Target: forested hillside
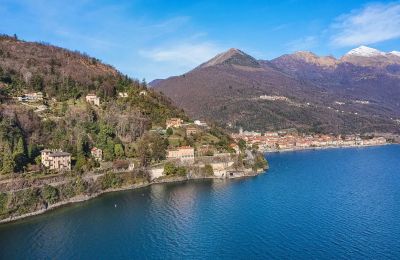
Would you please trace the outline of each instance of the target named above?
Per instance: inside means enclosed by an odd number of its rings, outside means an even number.
[[[151,82],[152,86],[172,99],[191,116],[212,120],[233,131],[241,129],[262,131],[295,128],[302,132],[346,134],[383,132],[390,133],[399,133],[400,115],[400,80],[398,70],[400,58],[391,54],[383,54],[378,57],[357,57],[350,55],[340,60],[330,57],[319,57],[309,52],[300,52],[290,55],[285,55],[270,61],[258,60],[237,49],[229,49],[185,74]]]
[[[147,133],[153,127],[164,127],[166,118],[174,117],[187,118],[182,110],[173,106],[168,98],[146,87],[146,83],[125,76],[112,67],[84,54],[41,43],[25,42],[9,36],[0,36],[0,172],[5,173],[34,170],[40,165],[39,151],[44,148],[60,149],[72,153],[76,170],[82,170],[96,163],[90,157],[90,148],[95,146],[102,149],[106,160],[129,157],[138,157],[138,144],[146,132],[145,145],[150,147],[152,143],[163,143],[164,139],[155,133]],[[32,102],[21,102],[16,98],[30,92],[41,92],[44,96],[43,100]],[[89,93],[95,93],[100,99],[100,106],[95,106],[86,102],[84,97]],[[161,144],[153,147],[165,151],[166,145]],[[119,91],[128,95],[122,98],[118,96]]]

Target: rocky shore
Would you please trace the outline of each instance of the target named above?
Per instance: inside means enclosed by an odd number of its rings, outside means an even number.
[[[33,216],[39,215],[60,207],[75,203],[83,202],[97,197],[101,195],[106,193],[122,191],[127,190],[132,190],[147,187],[154,184],[175,183],[193,180],[220,179],[235,179],[240,178],[253,177],[258,175],[264,172],[264,170],[259,170],[257,171],[239,171],[235,174],[231,176],[222,177],[214,176],[200,176],[192,175],[182,176],[166,176],[160,177],[155,179],[150,182],[144,182],[128,186],[118,188],[103,190],[103,191],[88,195],[79,195],[72,198],[55,203],[49,205],[45,208],[17,216],[10,217],[0,220],[0,224],[12,222]]]

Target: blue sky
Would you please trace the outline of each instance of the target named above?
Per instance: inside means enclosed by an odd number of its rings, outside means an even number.
[[[377,48],[383,51],[400,50],[400,2],[391,2],[385,1],[375,2],[354,0],[350,1],[328,0],[323,1],[287,0],[274,1],[260,0],[247,1],[201,0],[194,1],[124,0],[119,1],[91,0],[50,1],[34,0],[0,0],[0,33],[16,34],[22,39],[30,41],[42,41],[70,49],[84,52],[114,66],[124,73],[136,78],[150,80],[184,73],[215,55],[232,47],[238,48],[260,59],[269,59],[299,50],[309,50],[321,55],[332,55],[339,57],[349,50],[362,44]]]

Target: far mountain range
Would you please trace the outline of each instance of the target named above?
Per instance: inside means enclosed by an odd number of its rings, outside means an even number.
[[[330,56],[319,56],[311,52],[303,51],[284,55],[272,60],[259,60],[237,49],[230,49],[182,75],[154,81],[150,83],[153,87],[167,95],[179,106],[183,108],[193,117],[218,122],[234,131],[241,127],[247,130],[256,130],[261,131],[294,128],[305,132],[344,133],[400,133],[400,52],[395,51],[386,53],[366,46],[361,46],[350,51],[341,58]]]

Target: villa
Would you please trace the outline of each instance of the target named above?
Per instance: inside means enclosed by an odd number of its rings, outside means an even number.
[[[42,101],[43,99],[43,93],[41,92],[34,92],[32,93],[27,93],[19,97],[17,97],[18,101],[25,102],[31,102]]]
[[[188,136],[192,135],[197,134],[198,131],[196,127],[187,127],[186,130],[186,135]]]
[[[122,98],[127,98],[128,97],[128,93],[126,92],[120,92],[119,91],[118,96]]]
[[[58,150],[52,150],[46,149],[41,151],[41,161],[42,165],[51,170],[63,171],[67,171],[71,170],[71,154],[69,153]]]
[[[166,120],[166,126],[167,130],[169,128],[178,128],[182,126],[183,122],[183,120],[179,118],[173,118]]]
[[[167,154],[167,159],[179,159],[185,161],[190,160],[194,160],[194,148],[189,146],[184,146],[180,147],[172,149],[168,149]]]
[[[86,100],[87,102],[97,106],[100,106],[100,98],[96,96],[98,95],[94,94],[89,94],[86,96]]]

